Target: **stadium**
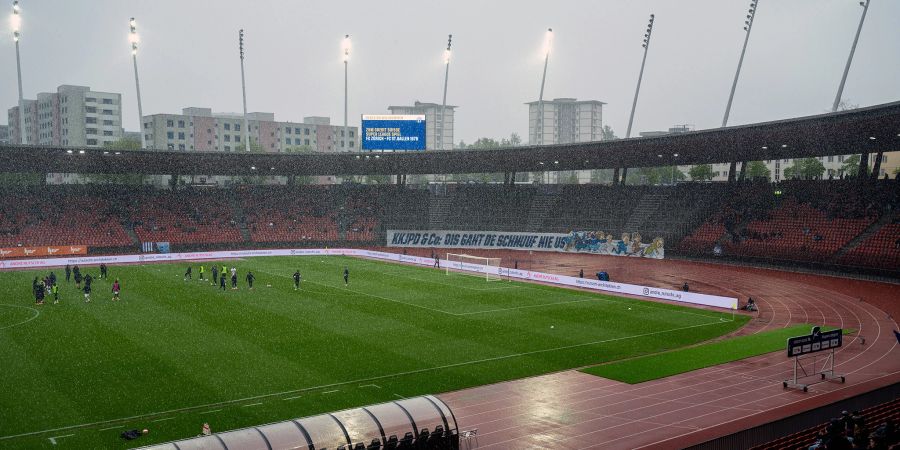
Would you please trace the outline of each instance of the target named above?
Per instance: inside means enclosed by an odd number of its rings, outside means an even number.
[[[305,449],[703,449],[850,448],[897,448],[900,436],[894,427],[900,416],[900,302],[900,176],[882,167],[900,148],[900,101],[780,120],[640,137],[461,149],[363,148],[359,151],[189,151],[177,148],[11,143],[0,147],[0,448]],[[788,176],[775,180],[755,172],[752,162],[823,161],[854,154],[846,172]],[[426,137],[426,118],[393,126],[396,116],[363,116],[360,138],[392,128]],[[710,176],[675,177],[682,167],[728,167],[721,182]],[[651,179],[650,167],[671,169],[671,178]],[[293,124],[278,133],[302,134]]]

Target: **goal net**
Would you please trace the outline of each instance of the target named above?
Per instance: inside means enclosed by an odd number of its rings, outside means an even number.
[[[490,258],[461,254],[448,253],[446,260],[446,274],[457,273],[466,273],[472,275],[481,276],[481,266],[485,266],[483,275],[487,281],[502,281],[500,268],[501,258]]]

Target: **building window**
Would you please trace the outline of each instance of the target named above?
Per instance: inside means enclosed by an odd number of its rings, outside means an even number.
[[[208,140],[207,143],[207,145],[212,145],[212,141],[210,140]]]
[[[150,123],[146,123],[146,122],[143,124],[144,128],[145,129],[149,129],[150,125]]]
[[[183,128],[185,127],[185,123],[184,120],[179,120],[178,122],[178,126],[179,128]]]
[[[89,107],[85,107],[86,114],[87,113],[95,113],[97,112],[97,108],[96,107],[92,107],[88,106]]]
[[[172,131],[168,131],[167,134],[167,138],[170,139],[174,139],[174,132]]]
[[[301,145],[301,139],[299,138],[295,138],[294,141],[295,145]]]
[[[224,124],[224,129],[230,131],[231,129],[231,124],[227,123]]]
[[[349,133],[349,137],[353,138],[354,136],[355,138],[355,132],[354,130],[350,130]]]
[[[292,129],[290,127],[286,127],[285,129],[285,133],[287,134],[291,134]]]
[[[95,117],[87,117],[86,116],[85,121],[87,124],[96,124],[97,122],[97,118]]]
[[[341,137],[344,137],[345,136],[345,132],[342,128],[341,133]]]
[[[307,128],[305,128],[304,131],[304,135],[308,135],[307,136],[310,134],[310,130]]]
[[[309,139],[305,139],[304,141],[304,145],[310,145],[310,141]]]
[[[212,132],[212,130],[208,128],[207,131],[208,134],[211,134]]]
[[[104,120],[103,123],[105,125],[111,126],[114,125],[114,121],[112,120]]]
[[[94,103],[96,102],[96,98],[90,97],[86,97],[85,100],[86,103]]]
[[[184,140],[185,138],[185,133],[183,132],[179,132],[178,135],[178,139],[180,140]]]
[[[113,132],[108,130],[104,130],[106,131],[103,131],[103,135],[106,136],[113,136]]]
[[[185,150],[186,148],[185,144],[178,144],[178,149],[181,150]]]
[[[235,124],[234,127],[234,131],[238,132],[241,131],[241,127],[240,124]]]
[[[224,135],[224,141],[227,142],[231,142],[231,135],[226,135],[228,134]]]
[[[299,135],[300,133],[301,135],[301,129],[299,128],[295,128],[294,131],[294,133]]]
[[[87,135],[96,135],[98,134],[98,130],[97,129],[89,128],[85,130],[85,131]]]
[[[355,142],[354,141],[350,141],[349,143],[349,147],[352,148],[354,148],[355,144],[354,146]]]
[[[95,139],[87,139],[86,142],[87,145],[97,145],[98,141]]]
[[[174,125],[174,121],[172,120],[167,120],[166,126],[169,127],[173,127]]]
[[[843,162],[844,160],[844,155],[839,155],[838,158],[838,162]]]
[[[224,145],[224,150],[226,151],[230,151],[231,149],[231,147],[226,145],[225,147]]]
[[[289,138],[285,138],[285,143],[286,145],[290,145],[291,141],[291,139]]]
[[[105,104],[113,104],[113,100],[108,98],[104,98],[103,100],[102,98],[102,103]]]
[[[112,115],[113,113],[113,111],[109,109],[106,109],[102,110],[102,113],[106,115]]]
[[[173,150],[175,149],[174,144],[168,144],[167,147],[168,150]]]

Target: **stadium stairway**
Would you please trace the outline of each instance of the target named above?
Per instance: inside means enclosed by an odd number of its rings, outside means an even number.
[[[246,223],[246,218],[238,196],[236,195],[229,195],[229,203],[232,211],[232,215],[237,222],[240,234],[244,242],[248,243],[252,242],[251,235]]]
[[[639,230],[642,230],[645,223],[660,207],[668,198],[671,192],[667,190],[661,193],[655,193],[653,192],[643,195],[639,203],[634,210],[625,223],[623,231],[627,232]]]
[[[543,231],[543,227],[545,220],[550,213],[554,211],[559,200],[559,196],[554,194],[546,194],[542,193],[534,196],[531,203],[525,229],[522,231],[534,231],[538,232]]]
[[[428,209],[429,225],[430,229],[439,230],[444,228],[449,214],[452,201],[452,198],[446,195],[439,195],[435,194],[430,200]]]
[[[140,247],[142,244],[134,229],[134,225],[130,222],[122,226],[126,233],[129,238],[136,247]]]
[[[890,214],[883,214],[879,219],[871,224],[871,225],[841,248],[830,258],[829,262],[836,263],[847,253],[851,251],[867,240],[885,225],[889,224],[892,220],[893,216]]]

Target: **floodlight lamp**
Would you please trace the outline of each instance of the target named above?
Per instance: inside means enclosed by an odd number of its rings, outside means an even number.
[[[443,54],[443,59],[445,64],[449,64],[450,63],[451,55],[451,51],[448,49],[446,49]]]

